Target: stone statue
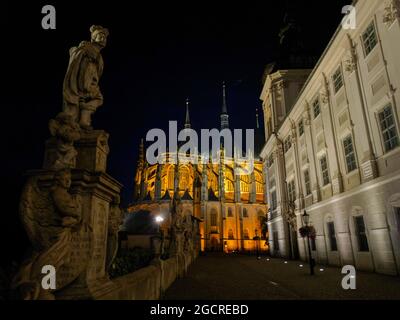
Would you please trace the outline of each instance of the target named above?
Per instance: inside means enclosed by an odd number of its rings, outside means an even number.
[[[31,255],[22,265],[19,271],[13,280],[12,287],[18,298],[29,300],[44,299],[42,300],[54,299],[54,292],[58,291],[77,279],[86,267],[90,252],[88,231],[81,215],[81,205],[79,200],[69,193],[71,182],[71,174],[66,168],[55,173],[53,186],[47,190],[40,187],[40,182],[36,176],[29,179],[22,194],[20,205],[20,217],[33,246]],[[56,271],[56,289],[44,289],[41,284],[43,276],[42,268],[47,265],[53,266]]]
[[[60,112],[56,118],[49,121],[49,129],[52,136],[56,138],[56,157],[54,162],[51,166],[50,169],[60,170],[66,168],[74,168],[76,164],[77,151],[74,147],[74,142],[80,139],[80,128],[78,124],[74,121],[71,115],[65,112]]]
[[[172,203],[171,214],[172,219],[170,232],[171,234],[171,239],[169,251],[171,257],[172,256],[178,254],[183,253],[183,237],[184,227],[182,213],[179,207],[178,202],[179,200],[174,196]]]
[[[64,103],[63,110],[72,116],[74,121],[78,123],[83,129],[91,129],[91,115],[95,112],[97,108],[103,104],[103,97],[99,87],[99,83],[103,70],[103,60],[100,51],[105,47],[109,33],[107,29],[100,26],[93,26],[90,28],[91,36],[91,42],[84,41],[80,43],[78,47],[74,47],[70,49],[70,58],[68,68],[64,79],[63,90]]]

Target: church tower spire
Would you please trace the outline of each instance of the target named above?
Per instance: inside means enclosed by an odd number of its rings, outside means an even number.
[[[186,102],[186,110],[185,123],[184,128],[186,129],[190,129],[191,127],[190,121],[189,108],[189,100],[187,97]]]
[[[223,90],[222,95],[223,93],[222,100],[222,108],[220,117],[221,121],[221,130],[227,128],[229,128],[229,116],[227,111],[226,94],[226,89],[225,82],[223,82],[222,87]]]

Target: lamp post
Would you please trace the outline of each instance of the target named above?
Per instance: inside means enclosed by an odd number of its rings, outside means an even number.
[[[256,251],[257,259],[260,259],[259,250],[259,242],[258,231],[259,230],[255,229],[255,239]]]
[[[305,209],[302,217],[303,224],[305,225],[308,230],[307,231],[307,242],[309,259],[310,271],[310,275],[314,275],[314,259],[312,258],[310,242],[309,231],[308,225],[310,216],[307,213]]]

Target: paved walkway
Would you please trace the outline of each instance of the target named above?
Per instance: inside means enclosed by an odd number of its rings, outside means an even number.
[[[197,300],[214,299],[228,300],[243,299],[323,299],[400,299],[400,277],[394,277],[358,271],[356,277],[357,290],[344,290],[341,286],[342,277],[341,268],[316,266],[316,276],[310,276],[308,265],[302,262],[278,259],[268,259],[264,256],[260,261],[254,256],[239,255],[233,254],[228,255],[215,253],[209,253],[204,256],[200,256],[189,269],[187,275],[183,278],[179,279],[166,291],[164,299],[169,300],[184,300],[193,299]]]

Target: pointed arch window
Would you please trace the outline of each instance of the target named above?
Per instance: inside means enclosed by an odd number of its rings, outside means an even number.
[[[168,189],[173,190],[174,190],[174,167],[171,165],[168,170],[167,176],[168,184]]]

